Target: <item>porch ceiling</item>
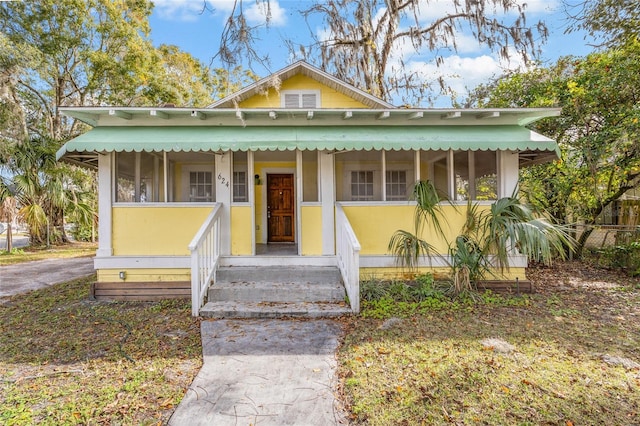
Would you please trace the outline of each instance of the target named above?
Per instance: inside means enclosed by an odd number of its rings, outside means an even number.
[[[130,151],[163,152],[198,151],[202,152],[300,150],[350,151],[367,150],[479,150],[507,150],[527,153],[527,161],[535,161],[538,156],[554,157],[559,154],[556,142],[521,126],[484,126],[442,126],[426,127],[404,126],[383,127],[373,126],[311,127],[222,127],[204,126],[190,127],[186,126],[98,127],[66,143],[57,153],[57,159],[77,160],[80,154]]]

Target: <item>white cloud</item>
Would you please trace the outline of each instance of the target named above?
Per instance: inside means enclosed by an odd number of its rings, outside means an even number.
[[[270,26],[278,27],[285,26],[287,21],[286,10],[282,8],[277,0],[271,0],[268,2],[261,1],[252,3],[252,4],[245,12],[248,21],[254,25],[266,23],[268,16]]]
[[[456,55],[445,57],[441,65],[437,66],[434,61],[410,61],[406,63],[403,69],[407,74],[414,73],[422,77],[425,82],[432,82],[441,77],[447,86],[451,88],[459,98],[463,98],[471,90],[480,84],[489,82],[494,78],[503,74],[508,70],[522,69],[524,64],[514,51],[509,61],[488,55],[483,55],[472,57],[467,57]],[[394,64],[394,68],[398,70],[398,64]],[[437,85],[434,90],[438,89]]]
[[[154,6],[154,11],[158,13],[158,16],[165,20],[196,21],[203,11],[204,7],[204,0],[153,0]]]
[[[517,0],[517,3],[521,4],[526,4],[525,12],[532,13],[550,14],[556,12],[560,5],[557,0]]]
[[[420,21],[431,21],[455,12],[454,2],[450,0],[434,0],[422,5],[419,12]],[[515,0],[518,5],[526,5],[525,9],[525,13],[530,14],[550,14],[556,11],[559,6],[559,0]],[[505,15],[501,6],[495,7],[493,5],[487,4],[486,6],[488,11],[497,15]]]
[[[232,13],[236,4],[236,0],[153,0],[155,10],[162,19],[168,20],[195,21],[202,15],[214,15],[227,17]],[[253,0],[246,2],[244,12],[247,19],[251,25],[264,24],[268,13],[270,13],[270,24],[274,26],[282,26],[286,24],[286,10],[281,7],[278,0],[271,0],[268,2],[260,0],[258,1]],[[251,4],[247,8],[246,4]]]

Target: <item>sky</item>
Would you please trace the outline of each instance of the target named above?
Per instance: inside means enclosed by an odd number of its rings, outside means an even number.
[[[155,7],[150,19],[152,40],[154,44],[174,44],[207,64],[217,67],[221,64],[212,59],[219,47],[221,30],[233,7],[234,0],[192,0],[153,0]],[[475,39],[469,34],[459,33],[459,50],[446,55],[442,66],[436,68],[428,54],[410,54],[399,45],[396,57],[403,55],[405,67],[420,72],[429,77],[441,74],[452,88],[463,98],[467,90],[498,76],[508,69],[520,66],[521,62],[516,59],[506,62],[487,49],[480,49]],[[270,0],[269,4],[271,16],[270,27],[257,33],[260,40],[257,46],[259,54],[269,54],[270,64],[268,69],[254,63],[252,69],[261,78],[288,65],[295,59],[291,57],[285,43],[286,38],[301,41],[308,40],[310,30],[320,37],[326,36],[326,29],[319,24],[307,24],[297,11],[311,5],[311,0]],[[516,0],[526,4],[528,23],[544,20],[549,30],[548,42],[542,46],[542,63],[552,64],[558,57],[566,55],[586,55],[592,50],[581,33],[564,34],[568,22],[561,0]],[[264,25],[267,12],[263,0],[244,0],[244,10],[250,25]],[[450,6],[452,0],[432,0],[423,11],[425,20],[442,15]],[[432,105],[421,105],[426,106],[451,107],[451,99],[442,96]]]

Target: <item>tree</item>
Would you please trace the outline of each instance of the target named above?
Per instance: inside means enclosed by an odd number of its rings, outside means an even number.
[[[69,139],[84,130],[80,122],[63,116],[59,111],[59,106],[124,105],[157,105],[172,103],[182,106],[204,106],[211,102],[215,82],[206,66],[196,59],[174,46],[161,46],[155,49],[150,40],[148,19],[153,7],[150,1],[70,0],[44,0],[36,2],[0,2],[0,24],[5,44],[12,46],[14,51],[29,51],[28,60],[14,61],[13,67],[4,66],[13,84],[0,87],[12,87],[23,110],[27,112],[24,121],[30,135],[55,139],[60,141]]]
[[[303,44],[293,40],[288,40],[292,54],[313,63],[344,81],[385,100],[401,97],[404,103],[415,105],[430,97],[436,83],[441,90],[447,90],[443,81],[425,81],[425,76],[419,72],[406,69],[405,58],[400,52],[407,49],[408,55],[434,53],[434,63],[442,64],[441,51],[457,51],[460,31],[471,31],[478,42],[478,48],[487,47],[506,58],[517,52],[526,62],[538,55],[538,44],[547,38],[547,29],[541,21],[531,26],[526,23],[525,6],[514,0],[458,1],[446,3],[452,8],[435,17],[427,12],[442,5],[433,0],[324,0],[314,2],[309,8],[300,12],[306,19],[319,19],[326,32],[322,38],[312,31],[312,44]],[[257,29],[249,25],[243,14],[243,0],[234,0],[235,8],[228,20],[223,33],[219,55],[224,63],[235,64],[246,58],[264,61],[268,57],[260,57],[253,49]],[[514,19],[499,18],[500,12]],[[268,0],[261,1],[268,6]]]
[[[54,240],[66,241],[65,219],[76,222],[76,230],[95,229],[95,175],[65,165],[55,164],[55,150],[66,140],[86,130],[86,124],[60,114],[60,106],[125,105],[162,105],[168,103],[184,106],[206,106],[211,102],[221,83],[230,84],[221,73],[212,74],[206,65],[174,46],[153,47],[150,39],[148,18],[154,5],[148,0],[122,1],[98,0],[42,0],[35,2],[0,2],[0,143],[0,167],[8,171],[20,215],[27,221],[33,242],[42,242],[46,233],[53,233]]]
[[[476,102],[482,107],[517,107],[554,106],[563,107],[561,116],[536,123],[537,130],[557,140],[562,152],[561,161],[527,169],[523,172],[522,185],[531,201],[550,212],[557,221],[565,223],[581,222],[588,226],[578,241],[577,252],[579,257],[594,224],[604,209],[620,198],[624,193],[640,184],[640,66],[640,41],[634,41],[623,47],[591,54],[584,58],[562,58],[554,66],[504,78],[489,88],[481,88],[476,94]]]
[[[6,237],[6,251],[11,252],[13,248],[13,242],[12,227],[18,212],[16,199],[14,191],[11,185],[7,183],[6,179],[0,176],[0,221],[7,222]]]
[[[567,32],[572,32],[584,30],[595,39],[600,41],[600,48],[610,48],[624,45],[629,42],[637,41],[640,34],[640,9],[636,0],[589,0],[575,4],[569,3],[566,7],[572,22]]]

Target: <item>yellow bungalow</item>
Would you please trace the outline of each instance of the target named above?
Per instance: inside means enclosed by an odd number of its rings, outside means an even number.
[[[216,271],[222,267],[265,267],[275,265],[304,268],[318,266],[339,268],[352,310],[359,311],[358,283],[360,274],[396,274],[395,259],[386,250],[394,230],[412,228],[414,204],[408,198],[414,181],[429,179],[455,203],[466,205],[468,198],[484,203],[514,193],[520,167],[557,158],[557,143],[524,127],[541,118],[560,114],[558,109],[400,109],[357,89],[304,62],[297,62],[205,108],[70,107],[61,109],[67,115],[89,123],[93,129],[63,145],[57,157],[97,168],[99,191],[99,247],[94,261],[97,272],[96,291],[111,297],[147,298],[191,294],[194,315],[199,315],[208,286],[216,280]],[[514,254],[507,279],[523,278],[527,260]],[[441,258],[424,259],[424,268],[445,267]],[[463,217],[452,209],[449,219],[454,230]],[[444,241],[433,241],[443,254],[447,248]]]

